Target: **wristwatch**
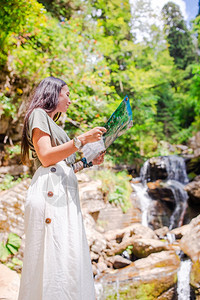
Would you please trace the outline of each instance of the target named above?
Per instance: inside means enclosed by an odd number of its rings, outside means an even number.
[[[77,139],[79,138],[74,137],[73,139],[75,147],[79,150],[81,150],[83,147],[81,140]]]

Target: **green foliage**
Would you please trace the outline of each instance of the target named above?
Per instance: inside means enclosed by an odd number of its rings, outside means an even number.
[[[104,169],[96,172],[94,176],[96,179],[100,179],[102,182],[102,187],[101,189],[104,195],[105,200],[116,205],[116,206],[120,206],[122,208],[123,212],[126,212],[129,207],[131,206],[130,197],[132,190],[130,183],[130,179],[126,171],[116,173],[108,169]]]
[[[198,65],[194,65],[193,68],[193,73],[194,75],[192,79],[191,89],[191,93],[193,97],[192,97],[191,101],[193,104],[195,112],[195,116],[194,127],[198,130],[200,130],[200,118],[199,114],[200,108],[200,66]]]
[[[9,233],[7,241],[2,241],[0,245],[0,262],[5,264],[8,267],[17,271],[22,268],[23,262],[15,256],[18,252],[19,249],[21,245],[21,239],[17,234],[13,233]]]
[[[179,68],[184,69],[190,64],[194,62],[195,58],[194,47],[192,39],[191,34],[187,28],[186,24],[181,13],[178,5],[172,2],[168,2],[162,9],[165,26],[165,31],[167,36],[167,40],[169,44],[169,50],[170,54],[174,59],[175,63]]]
[[[132,253],[133,245],[129,245],[126,249],[126,250],[130,256]]]
[[[65,125],[65,129],[71,137],[80,134],[89,129],[104,124],[127,93],[133,110],[133,127],[125,134],[117,139],[107,152],[113,159],[115,163],[132,163],[134,159],[156,155],[161,152],[160,141],[166,141],[172,143],[186,143],[192,132],[200,126],[199,111],[199,67],[196,63],[193,68],[189,64],[194,62],[194,52],[189,44],[191,40],[191,35],[185,24],[178,8],[173,3],[165,7],[166,33],[174,33],[177,37],[177,41],[170,36],[170,41],[166,44],[163,31],[155,25],[145,24],[139,19],[142,12],[150,17],[157,18],[151,9],[149,0],[138,1],[131,16],[130,1],[115,0],[111,1],[99,0],[95,1],[41,0],[19,1],[5,1],[4,9],[0,12],[1,20],[0,36],[3,46],[0,52],[0,59],[2,63],[2,74],[4,81],[1,92],[1,114],[12,120],[16,120],[18,113],[35,85],[43,78],[52,75],[61,78],[66,81],[70,89],[72,104],[69,108]],[[150,35],[142,42],[138,42],[134,31],[139,28]],[[199,33],[199,16],[194,23],[195,32]],[[176,49],[181,51],[181,55],[177,55]],[[173,7],[171,16],[168,8]]]
[[[0,245],[0,261],[2,262],[6,262],[6,261],[10,256],[15,255],[18,251],[19,248],[21,244],[21,239],[17,234],[13,233],[9,233],[7,241],[2,241]]]
[[[73,15],[75,11],[83,12],[86,5],[85,5],[84,1],[76,0],[71,1],[69,0],[41,0],[37,2],[39,2],[43,4],[47,10],[51,12],[52,15],[58,18],[61,18],[61,16],[66,17],[64,18],[70,19]]]
[[[3,111],[2,115],[3,114],[8,117],[8,116],[12,116],[10,117],[14,118],[17,110],[15,105],[12,103],[12,99],[8,97],[4,96],[6,95],[2,93],[0,93],[0,97],[1,109]]]
[[[8,152],[9,158],[10,159],[21,153],[21,149],[19,144],[15,144],[17,145],[9,146],[5,146],[5,150],[7,154]]]
[[[15,177],[9,174],[6,174],[3,179],[3,180],[0,184],[0,191],[9,189],[13,187],[17,184],[21,182],[24,178],[28,178],[29,176],[28,174],[22,175],[16,179],[15,178]]]
[[[40,23],[42,22],[42,18],[44,15],[44,7],[35,0],[12,0],[6,1],[8,0],[4,0],[0,3],[2,4],[0,12],[0,40],[1,46],[0,65],[6,62],[8,53],[11,49],[17,47],[24,42],[24,38],[30,37],[35,30],[35,27],[40,27]]]
[[[7,261],[4,264],[9,268],[18,272],[19,273],[21,273],[21,270],[23,265],[23,261],[17,258],[17,257],[13,257],[11,258]]]

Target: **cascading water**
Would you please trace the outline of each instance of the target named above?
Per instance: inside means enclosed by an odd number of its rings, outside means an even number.
[[[143,183],[138,183],[136,184],[132,183],[133,190],[134,190],[140,202],[140,207],[142,214],[141,222],[143,226],[149,227],[148,226],[148,209],[150,204],[152,200],[149,196],[147,192],[148,187],[147,187],[145,178],[144,177],[147,172],[148,166],[148,161],[146,161],[143,166],[140,172],[140,178],[142,182]]]
[[[184,191],[184,186],[182,183],[175,180],[167,180],[166,185],[166,186],[170,188],[173,194],[175,201],[175,208],[170,218],[170,223],[169,228],[170,230],[176,227],[180,227],[183,223],[184,217],[187,207],[187,203],[188,195],[186,191]],[[178,219],[178,223],[177,221]]]
[[[187,206],[187,199],[188,197],[187,192],[184,191],[184,185],[189,182],[186,171],[184,159],[177,156],[174,155],[170,156],[166,156],[153,158],[146,161],[141,169],[140,178],[142,183],[142,187],[136,184],[133,184],[133,187],[141,201],[142,219],[146,218],[146,221],[142,220],[142,224],[147,225],[147,215],[148,208],[151,202],[151,198],[147,195],[147,183],[155,181],[158,179],[164,180],[162,181],[163,187],[170,189],[173,195],[174,199],[174,204],[175,208],[170,218],[170,222],[169,227],[171,229],[182,225]],[[157,163],[156,168],[152,165]]]
[[[137,183],[137,184],[132,183],[132,186],[135,191],[137,195],[140,200],[140,207],[142,214],[142,219],[141,221],[142,225],[148,227],[148,209],[150,204],[152,200],[149,196],[147,192],[147,186],[142,185],[141,183]]]
[[[187,184],[189,182],[188,177],[186,171],[185,163],[183,158],[173,155],[165,157],[164,158],[168,176],[168,180],[172,180],[180,182],[183,184]]]
[[[152,158],[146,161],[141,169],[140,174],[141,181],[144,183],[158,179],[158,174],[155,173],[155,168],[151,166],[157,162],[158,166],[156,167],[156,171],[157,173],[159,169],[163,171],[162,172],[160,179],[175,180],[182,183],[182,184],[186,184],[188,183],[188,179],[186,171],[184,159],[175,155],[171,155],[169,156],[165,156]]]
[[[132,184],[133,187],[139,199],[140,199],[142,215],[142,224],[148,227],[148,209],[150,204],[152,200],[149,196],[147,192],[147,183],[151,181],[155,181],[159,179],[163,180],[163,187],[169,188],[172,192],[174,198],[175,206],[174,210],[171,215],[169,225],[170,230],[176,227],[183,225],[184,216],[186,211],[188,195],[184,190],[184,185],[189,182],[186,171],[185,164],[183,158],[176,156],[163,156],[165,157],[154,158],[145,162],[142,168],[140,173],[140,177],[142,184]],[[178,300],[190,300],[190,279],[191,259],[182,260],[182,258],[179,270],[177,274],[178,281],[177,282],[177,292]],[[167,237],[170,243],[175,242],[175,236],[168,232]],[[159,159],[159,167],[157,169],[151,166],[152,161],[154,162]],[[159,168],[162,172],[159,174]]]
[[[189,300],[190,298],[190,274],[191,266],[192,264],[190,259],[185,259],[187,260],[181,260],[181,264],[179,270],[177,274],[177,290],[178,300]]]

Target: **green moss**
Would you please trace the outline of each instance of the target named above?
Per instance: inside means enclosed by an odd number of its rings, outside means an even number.
[[[137,292],[136,299],[147,300],[147,299],[149,300],[153,300],[154,298],[154,292],[156,288],[155,285],[155,283],[152,283],[148,284],[144,284],[140,285],[138,289],[137,288]]]
[[[106,300],[113,300],[118,299],[123,300],[129,299],[130,300],[134,299],[147,300],[151,300],[155,299],[154,294],[155,296],[155,289],[156,291],[158,287],[154,284],[156,283],[146,283],[144,284],[140,284],[139,287],[136,283],[136,285],[131,285],[127,288],[122,290],[121,288],[118,292],[119,296],[117,299],[117,293],[117,292],[113,294],[106,297]]]
[[[176,283],[177,279],[177,277],[175,273],[169,280],[165,278],[161,280],[156,280],[149,282],[141,282],[135,281],[137,282],[127,283],[121,284],[117,296],[117,292],[114,290],[113,292],[113,287],[114,286],[110,287],[107,286],[105,293],[106,297],[106,300],[113,300],[117,299],[124,300],[134,300],[138,299],[141,300],[152,300],[156,299],[165,292],[169,289]]]

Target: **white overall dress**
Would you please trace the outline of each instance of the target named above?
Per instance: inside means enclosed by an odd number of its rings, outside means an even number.
[[[25,249],[19,295],[18,300],[95,300],[95,295],[94,282],[93,278],[91,261],[80,205],[77,179],[72,167],[69,166],[66,161],[61,161],[54,165],[47,167],[39,166],[32,179],[27,195],[25,205]]]

